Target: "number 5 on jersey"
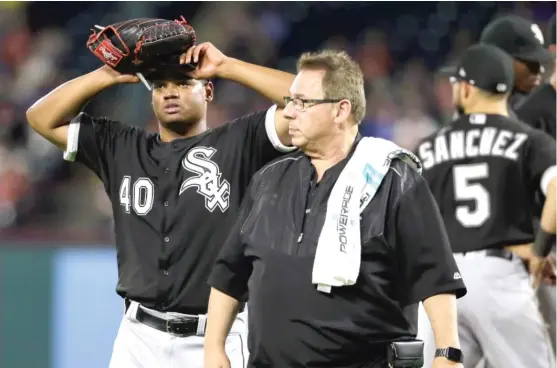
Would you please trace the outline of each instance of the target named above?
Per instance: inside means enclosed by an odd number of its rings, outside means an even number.
[[[152,182],[149,178],[141,177],[136,180],[131,187],[131,176],[124,176],[119,190],[119,197],[120,205],[124,207],[126,213],[130,214],[130,208],[132,208],[137,215],[144,216],[152,209],[154,200],[154,186]]]
[[[457,206],[455,216],[462,226],[468,228],[481,226],[487,221],[491,214],[490,199],[489,193],[484,186],[478,183],[471,183],[472,180],[486,179],[489,175],[489,168],[487,163],[478,163],[480,164],[457,165],[453,167],[453,171],[454,193],[456,201],[475,201],[475,210],[471,210],[470,206],[464,205]]]

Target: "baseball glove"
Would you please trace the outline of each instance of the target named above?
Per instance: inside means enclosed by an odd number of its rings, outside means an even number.
[[[179,64],[179,56],[195,44],[196,36],[194,29],[190,26],[182,16],[180,20],[173,21],[164,19],[143,18],[128,20],[104,27],[96,26],[101,32],[93,30],[87,42],[88,49],[104,63],[119,72],[125,74],[136,74],[141,73],[146,74],[158,68],[185,68]],[[190,65],[185,67],[193,70],[196,66]]]

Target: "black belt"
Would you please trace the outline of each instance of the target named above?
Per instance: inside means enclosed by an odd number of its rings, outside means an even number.
[[[136,320],[148,326],[158,330],[182,337],[192,336],[197,334],[198,328],[199,318],[194,316],[190,317],[181,317],[168,320],[157,317],[147,312],[139,306],[137,309]]]
[[[148,326],[156,329],[160,331],[170,333],[182,337],[192,336],[197,334],[199,318],[194,316],[176,318],[168,320],[157,317],[147,312],[139,305],[137,309],[136,320]],[[126,312],[131,304],[130,299],[124,299]],[[239,312],[242,312],[245,308],[245,303],[242,303]]]
[[[508,260],[512,260],[513,258],[513,253],[503,248],[494,248],[492,249],[486,249],[485,252],[486,256],[488,256],[500,258]],[[461,255],[465,255],[468,253],[474,253],[472,252],[462,252]]]

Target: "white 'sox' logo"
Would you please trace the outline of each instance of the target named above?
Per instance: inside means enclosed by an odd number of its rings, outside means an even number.
[[[183,168],[198,175],[190,178],[183,182],[180,188],[179,195],[189,188],[195,187],[198,193],[205,197],[205,207],[212,213],[217,206],[223,213],[229,208],[230,183],[225,179],[221,179],[222,174],[217,164],[209,159],[218,151],[211,147],[195,147],[186,154],[182,162]]]

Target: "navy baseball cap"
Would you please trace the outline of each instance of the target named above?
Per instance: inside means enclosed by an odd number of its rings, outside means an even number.
[[[553,59],[551,52],[545,47],[544,34],[540,29],[538,25],[516,15],[508,15],[496,19],[489,23],[483,30],[480,39],[480,43],[492,44],[506,52],[514,58],[525,61],[533,62],[537,62],[542,64],[551,62]]]
[[[461,56],[453,67],[453,71],[450,75],[451,84],[462,80],[480,89],[495,94],[504,94],[512,90],[514,82],[513,60],[508,54],[499,48],[493,45],[485,44],[479,44],[471,45]]]

